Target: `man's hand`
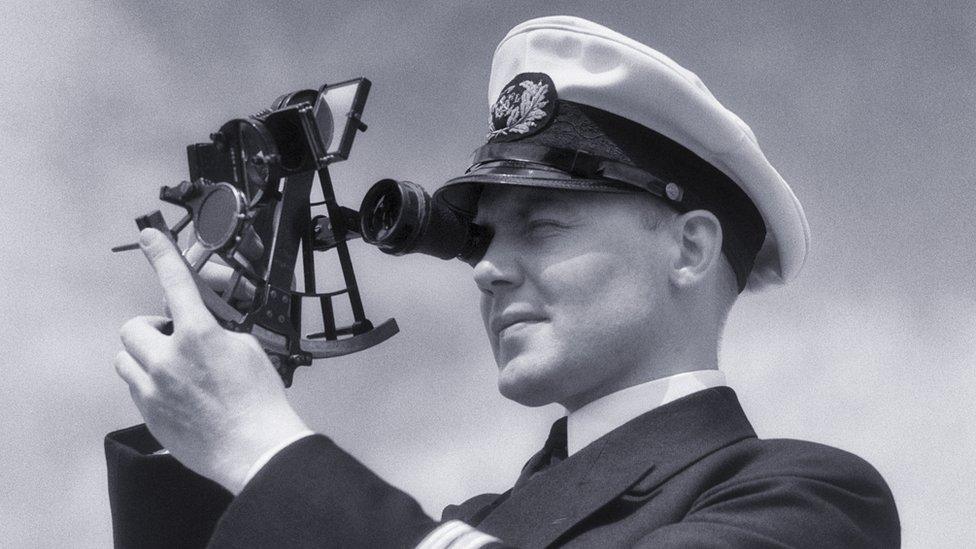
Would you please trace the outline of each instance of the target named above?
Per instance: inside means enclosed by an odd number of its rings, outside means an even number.
[[[145,229],[140,235],[140,245],[156,272],[173,319],[173,335],[164,335],[159,329],[170,319],[162,317],[136,317],[127,322],[119,331],[125,351],[119,351],[114,367],[129,386],[132,397],[153,435],[186,467],[219,483],[236,495],[241,489],[248,470],[263,454],[283,441],[307,429],[286,399],[283,384],[260,345],[253,336],[223,329],[204,305],[188,268],[170,240],[154,229]]]

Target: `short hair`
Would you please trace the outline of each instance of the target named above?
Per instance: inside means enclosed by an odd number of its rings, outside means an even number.
[[[661,228],[667,222],[671,221],[681,213],[662,200],[644,191],[640,191],[635,194],[648,205],[648,215],[642,216],[641,221],[643,228],[650,231],[655,231]]]

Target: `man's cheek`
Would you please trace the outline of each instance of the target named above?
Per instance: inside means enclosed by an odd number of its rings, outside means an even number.
[[[613,255],[599,252],[586,253],[554,263],[541,272],[541,285],[546,291],[551,300],[569,304],[589,301],[589,296],[598,295],[612,286],[615,280],[627,274]]]

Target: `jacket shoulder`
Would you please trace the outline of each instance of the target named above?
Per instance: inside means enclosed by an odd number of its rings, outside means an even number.
[[[895,547],[900,544],[900,523],[893,495],[880,473],[868,462],[855,454],[819,443],[789,439],[760,439],[750,438],[731,445],[706,459],[710,486],[697,497],[689,514],[731,520],[729,511],[734,511],[736,521],[751,515],[756,519],[750,525],[798,546],[834,546]],[[809,530],[808,525],[819,525],[815,531]]]
[[[890,490],[880,473],[867,461],[853,453],[823,444],[807,441],[791,439],[748,439],[736,445],[736,450],[747,455],[748,459],[743,460],[735,475],[739,479],[776,476],[814,479],[850,487],[862,487],[869,490],[877,490],[891,496]]]

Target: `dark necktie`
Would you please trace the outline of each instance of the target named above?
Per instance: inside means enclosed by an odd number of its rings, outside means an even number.
[[[567,458],[567,417],[562,417],[554,422],[544,447],[527,462],[514,486],[512,491],[517,491],[534,476]]]
[[[516,492],[532,478],[548,468],[567,458],[567,418],[563,417],[554,422],[544,447],[527,462],[513,488],[500,496],[467,519],[468,524],[476,526],[500,505],[509,498],[512,493]]]

